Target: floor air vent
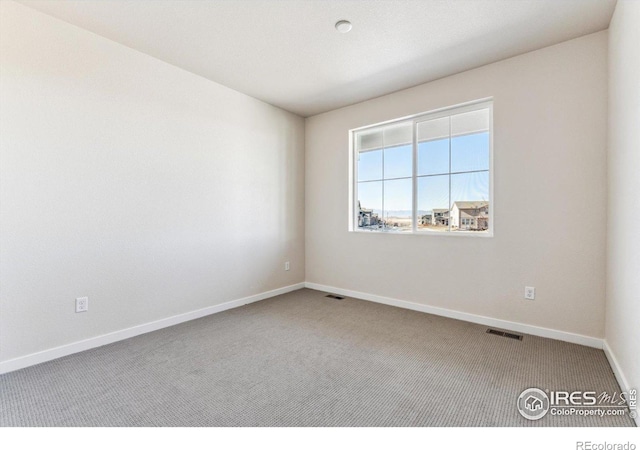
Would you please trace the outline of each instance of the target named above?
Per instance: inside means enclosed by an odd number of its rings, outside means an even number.
[[[487,329],[487,333],[495,335],[509,338],[518,340],[522,341],[523,337],[524,336],[516,334],[498,330],[492,329]]]
[[[338,300],[343,300],[344,298],[345,297],[333,294],[327,294],[326,297]]]

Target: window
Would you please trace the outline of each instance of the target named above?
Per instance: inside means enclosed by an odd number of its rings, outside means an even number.
[[[352,230],[361,231],[431,234],[452,233],[490,235],[493,226],[491,202],[492,103],[484,101],[437,111],[351,131],[353,154],[352,192],[353,210]]]

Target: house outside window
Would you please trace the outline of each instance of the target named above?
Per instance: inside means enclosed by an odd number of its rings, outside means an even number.
[[[351,190],[352,214],[350,231],[354,231],[443,235],[463,234],[468,235],[491,236],[493,232],[492,177],[492,102],[485,100],[379,124],[351,130],[352,155]]]

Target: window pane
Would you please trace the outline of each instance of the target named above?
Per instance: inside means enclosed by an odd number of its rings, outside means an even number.
[[[428,120],[417,124],[417,136],[419,142],[448,138],[450,133],[450,117],[443,117],[436,119]]]
[[[383,148],[383,130],[379,128],[375,129],[362,131],[356,133],[356,150],[359,152],[364,152],[374,150],[378,150]]]
[[[413,121],[403,122],[397,124],[389,125],[384,127],[383,136],[384,148],[408,145],[411,146],[413,141]]]
[[[489,132],[473,134],[457,137],[453,137],[451,141],[451,172],[457,172],[483,170],[489,170]]]
[[[409,231],[412,227],[412,182],[411,178],[388,181],[384,181],[384,218],[386,226],[400,231],[405,230]]]
[[[440,139],[440,140],[421,142],[418,146],[418,175],[444,174],[449,172],[449,139]]]
[[[422,177],[418,178],[418,197],[417,201],[418,207],[418,228],[422,230],[448,231],[449,213],[449,175],[437,176]]]
[[[357,220],[359,228],[368,229],[378,228],[382,214],[382,182],[370,182],[358,183],[358,215]]]
[[[382,180],[382,170],[383,150],[377,150],[375,151],[371,151],[360,153],[358,163],[358,181],[377,180]]]
[[[489,171],[481,172],[461,174],[456,174],[451,176],[451,231],[488,231],[489,223]],[[464,225],[462,219],[468,219]]]
[[[451,115],[451,136],[454,137],[470,134],[489,132],[489,109],[482,109],[460,114]]]
[[[449,117],[441,118],[417,123],[418,156],[418,175],[444,174],[449,172]]]
[[[391,178],[412,177],[412,145],[406,145],[404,146],[400,146],[389,148],[385,148],[384,153],[384,178],[387,179]]]

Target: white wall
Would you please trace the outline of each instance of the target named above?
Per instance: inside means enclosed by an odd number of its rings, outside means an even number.
[[[604,337],[605,281],[607,69],[607,31],[587,36],[307,119],[306,129],[306,278],[309,282],[593,337]],[[494,190],[495,238],[348,233],[348,175],[349,129],[487,97],[494,97]],[[536,301],[523,300],[524,286],[536,286]]]
[[[1,1],[0,6],[0,286],[0,362],[50,348],[304,281],[304,124],[303,119],[138,52],[12,2]],[[75,297],[90,297],[90,312],[74,314]],[[291,260],[291,272],[283,271],[284,260]]]
[[[640,188],[640,2],[619,0],[609,30],[609,113],[608,166],[608,210],[606,336],[606,341],[618,364],[619,368],[626,380],[626,388],[640,388]]]

